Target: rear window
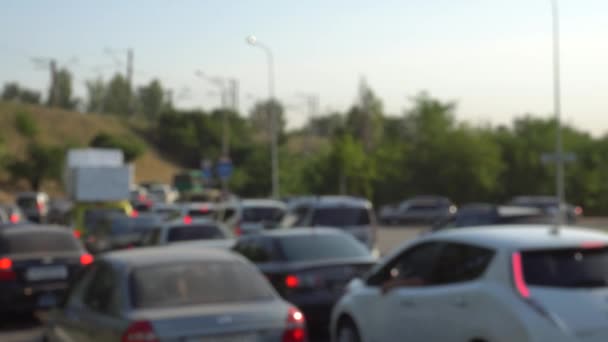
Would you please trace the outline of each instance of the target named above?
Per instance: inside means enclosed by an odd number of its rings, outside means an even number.
[[[168,235],[167,242],[173,242],[195,240],[223,239],[227,238],[224,232],[218,227],[214,225],[186,225],[184,226],[179,226],[173,227],[169,230]]]
[[[243,209],[243,215],[242,213],[243,222],[251,222],[255,223],[262,222],[277,222],[281,220],[284,212],[285,211],[279,208],[259,207],[249,207]]]
[[[35,198],[33,197],[23,197],[25,198],[20,198],[16,200],[17,205],[23,208],[29,209],[32,208],[36,208],[37,206],[37,202]]]
[[[367,248],[349,235],[327,234],[296,235],[281,237],[279,243],[286,259],[290,261],[309,261],[331,259],[338,259],[360,257],[365,257],[370,255]]]
[[[136,308],[153,308],[176,307],[206,304],[248,302],[270,300],[274,298],[274,293],[268,284],[259,273],[250,266],[240,262],[208,262],[199,262],[159,265],[136,269],[131,276],[132,305]]]
[[[368,210],[364,208],[340,207],[334,208],[317,208],[314,212],[312,222],[314,226],[325,226],[342,227],[366,225],[370,225],[370,216]]]
[[[34,231],[23,231],[21,232],[12,232],[4,234],[0,238],[0,254],[23,254],[34,253],[57,252],[65,252],[80,251],[80,246],[70,232]]]
[[[191,209],[190,211],[189,209],[187,215],[193,217],[210,217],[214,215],[215,213],[215,211],[210,209]]]
[[[522,252],[522,258],[525,280],[528,285],[552,287],[580,288],[601,287],[608,287],[608,248],[588,249],[572,248],[574,249],[545,250]]]

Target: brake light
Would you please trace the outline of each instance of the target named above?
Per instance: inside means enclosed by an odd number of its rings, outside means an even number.
[[[138,200],[142,202],[146,201],[147,199],[145,195],[141,194],[139,195],[138,196]]]
[[[191,216],[185,216],[183,219],[184,224],[188,224],[186,225],[192,224],[193,219],[192,218]]]
[[[606,247],[606,243],[597,241],[587,241],[589,242],[584,242],[581,244],[581,248],[586,249],[595,249],[602,248]]]
[[[287,275],[285,278],[285,283],[286,287],[291,289],[299,287],[300,281],[298,277],[294,275]]]
[[[11,223],[15,224],[19,222],[20,220],[20,215],[16,213],[12,213],[14,214],[11,214],[9,219]]]
[[[201,207],[200,210],[201,213],[208,213],[209,211],[209,207],[205,205]]]
[[[136,321],[130,325],[122,337],[122,342],[158,342],[159,340],[156,335],[151,324],[147,321]]]
[[[0,258],[0,281],[8,281],[15,280],[16,278],[16,274],[12,269],[12,260],[8,258]]]
[[[129,215],[133,218],[137,218],[139,216],[139,212],[136,210],[132,210],[131,215]]]
[[[583,208],[579,206],[578,206],[574,208],[575,215],[579,216],[583,215]]]
[[[514,284],[518,293],[519,293],[521,297],[526,298],[530,298],[530,292],[525,281],[521,256],[520,252],[516,252],[512,254],[512,267]]]
[[[36,205],[38,211],[40,212],[45,210],[45,206],[43,202],[37,202]]]
[[[81,237],[81,232],[78,230],[73,230],[73,236],[78,239],[82,238]]]
[[[282,342],[301,342],[306,341],[306,335],[305,318],[301,311],[294,307],[291,307],[288,312],[287,323],[287,328],[283,335]]]
[[[234,230],[235,236],[237,236],[238,237],[243,235],[243,232],[240,226],[237,225],[235,228],[235,232]]]
[[[81,255],[80,260],[81,265],[85,266],[90,264],[93,263],[94,259],[94,257],[90,254],[86,253],[86,254]]]

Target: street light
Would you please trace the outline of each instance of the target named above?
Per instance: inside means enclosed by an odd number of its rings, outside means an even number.
[[[565,195],[564,168],[564,160],[561,129],[561,90],[560,67],[560,49],[559,26],[559,13],[558,0],[551,0],[552,10],[553,36],[553,101],[556,126],[556,142],[556,191],[558,199],[558,215],[555,233],[558,233],[558,227],[564,223],[565,209],[564,211]]]
[[[274,91],[275,93],[274,86],[275,81],[274,70],[274,58],[271,49],[266,45],[258,41],[256,37],[251,35],[246,38],[246,42],[250,45],[262,49],[265,53],[267,58],[268,74],[268,82],[269,104],[268,108],[269,110],[271,134],[271,157],[272,179],[272,195],[275,199],[279,197],[279,176],[278,144],[277,123],[277,116],[273,109]]]

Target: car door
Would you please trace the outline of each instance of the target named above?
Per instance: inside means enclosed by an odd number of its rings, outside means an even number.
[[[409,341],[438,341],[433,310],[429,303],[432,298],[432,294],[429,290],[432,286],[432,275],[438,255],[442,245],[437,242],[423,242],[409,248],[388,265],[385,271],[385,279],[381,285],[380,310],[379,315],[381,316],[376,331],[376,341],[392,341],[396,335],[401,339]]]
[[[436,334],[434,338],[439,341],[451,342],[468,341],[477,338],[482,338],[484,330],[483,325],[489,313],[482,297],[482,284],[477,281],[483,274],[492,260],[494,252],[486,248],[460,243],[446,243],[441,250],[432,278],[434,284],[428,290],[429,297],[427,303],[432,310],[433,320],[436,327]]]
[[[82,341],[116,341],[120,340],[122,335],[127,328],[129,323],[122,315],[125,299],[122,293],[121,287],[122,283],[119,273],[111,264],[101,262],[98,266],[98,270],[86,290],[83,297],[83,303],[86,308],[82,313],[81,319],[84,327],[86,339]]]

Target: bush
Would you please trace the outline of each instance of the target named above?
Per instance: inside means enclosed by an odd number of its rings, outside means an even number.
[[[131,162],[135,160],[142,155],[145,151],[145,146],[138,140],[134,138],[125,136],[115,136],[110,134],[104,133],[100,133],[94,137],[91,141],[89,145],[92,147],[105,148],[113,148],[122,150],[126,162]]]
[[[17,111],[15,118],[15,127],[18,132],[25,137],[30,138],[34,137],[38,132],[38,127],[36,122],[29,112],[25,111]]]

